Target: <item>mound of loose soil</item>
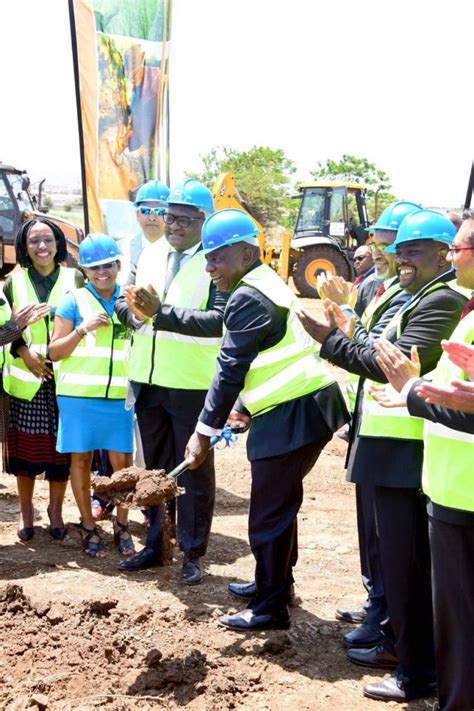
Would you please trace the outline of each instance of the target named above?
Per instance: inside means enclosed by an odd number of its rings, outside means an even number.
[[[111,477],[97,476],[92,478],[92,486],[96,494],[102,499],[127,508],[140,508],[158,506],[166,500],[175,496],[180,492],[174,480],[167,477],[165,470],[152,470],[131,466],[113,473]]]

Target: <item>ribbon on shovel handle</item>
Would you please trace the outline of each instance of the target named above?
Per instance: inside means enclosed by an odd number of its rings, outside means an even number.
[[[237,441],[237,436],[229,425],[225,425],[221,434],[212,436],[209,445],[209,449],[215,448],[219,443],[224,442],[224,448],[231,446]],[[170,478],[175,479],[182,473],[187,470],[193,460],[185,460],[181,463],[167,475]]]

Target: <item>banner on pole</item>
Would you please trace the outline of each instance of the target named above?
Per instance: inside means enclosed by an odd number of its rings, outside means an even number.
[[[69,0],[80,139],[86,232],[107,232],[117,240],[129,238],[138,230],[132,201],[138,187],[147,180],[158,179],[169,184],[169,128],[168,71],[171,13],[171,0]]]

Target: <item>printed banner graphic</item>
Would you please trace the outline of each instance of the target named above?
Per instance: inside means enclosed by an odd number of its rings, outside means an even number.
[[[106,232],[118,240],[131,237],[138,227],[131,201],[138,187],[147,180],[156,179],[169,183],[169,131],[168,70],[171,12],[171,0],[69,0],[78,101],[86,228],[90,232]]]

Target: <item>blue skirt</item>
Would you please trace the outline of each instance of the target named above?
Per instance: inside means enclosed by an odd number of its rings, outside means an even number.
[[[133,453],[133,410],[125,410],[125,399],[84,398],[63,396],[58,396],[57,400],[59,411],[59,421],[57,443],[57,451],[61,453],[68,453],[75,452],[79,453],[102,449],[126,453]]]

